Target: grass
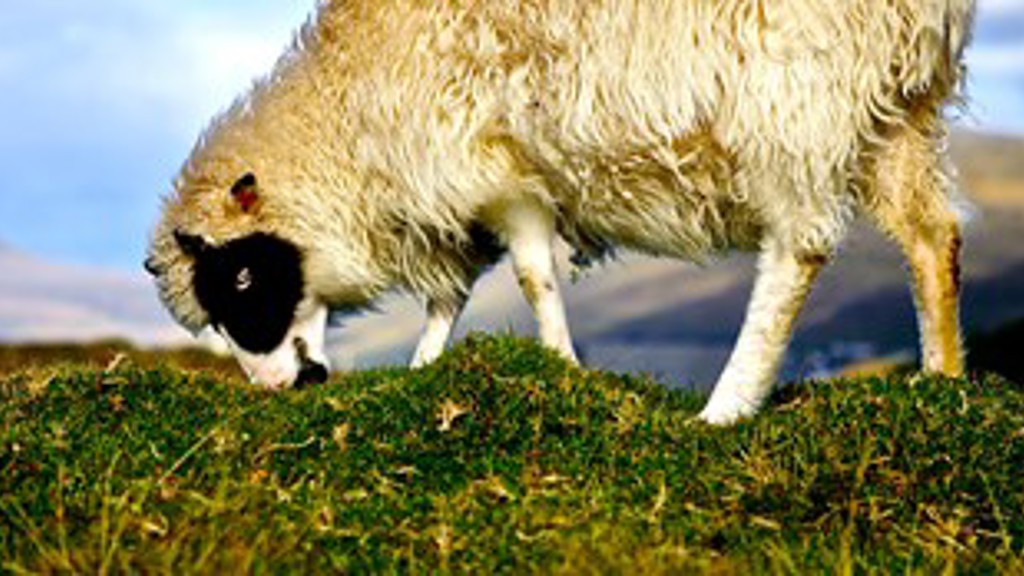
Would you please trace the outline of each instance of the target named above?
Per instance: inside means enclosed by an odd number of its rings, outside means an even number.
[[[1024,389],[992,375],[960,380],[912,376],[823,382],[786,388],[760,416],[730,428],[711,428],[691,422],[703,398],[666,389],[646,379],[571,368],[535,344],[519,339],[471,337],[433,366],[416,371],[384,370],[341,375],[312,390],[270,395],[227,377],[212,378],[201,372],[123,363],[108,370],[72,366],[10,374],[0,380],[0,568],[14,573],[37,572],[531,572],[847,573],[1024,573]]]
[[[79,368],[103,367],[119,356],[129,357],[136,367],[151,368],[169,364],[185,370],[200,370],[224,379],[240,376],[241,372],[236,362],[232,359],[216,355],[199,347],[162,350],[142,350],[125,341],[109,340],[89,344],[46,344],[0,345],[0,376],[15,373],[25,376],[31,372],[37,379],[46,373],[56,374],[58,368],[73,365]]]

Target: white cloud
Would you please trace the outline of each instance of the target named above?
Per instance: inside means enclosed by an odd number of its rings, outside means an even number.
[[[187,113],[206,117],[225,107],[257,78],[268,72],[290,41],[295,22],[276,27],[272,30],[257,30],[228,27],[214,19],[191,23],[179,29],[173,43],[180,57],[187,62],[188,70],[177,80],[176,85],[167,87],[166,92],[188,108]]]
[[[25,4],[14,12],[6,27],[0,23],[0,82],[20,96],[20,101],[53,106],[109,111],[115,116],[128,116],[135,120],[150,115],[148,121],[167,125],[193,123],[216,112],[250,84],[251,80],[269,69],[313,4],[311,0],[236,2],[213,3],[195,0],[133,2],[110,0],[86,8],[70,0],[43,0]]]
[[[173,34],[172,44],[177,54],[187,61],[188,71],[175,90],[177,96],[194,106],[194,112],[209,115],[226,106],[256,78],[268,72],[278,57],[290,43],[295,30],[302,24],[313,5],[311,0],[275,0],[271,5],[263,1],[264,8],[251,11],[245,7],[235,10],[198,10],[189,14]],[[192,0],[198,6],[205,6],[209,3]]]
[[[1024,0],[980,0],[978,3],[978,10],[988,15],[1024,15]]]
[[[1021,75],[1024,80],[1024,41],[1019,43],[1007,45],[984,45],[971,48],[966,55],[968,67],[974,74],[1015,75]]]

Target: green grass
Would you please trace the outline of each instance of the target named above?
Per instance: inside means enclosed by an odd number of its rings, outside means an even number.
[[[785,389],[760,416],[731,428],[711,428],[691,422],[703,398],[666,389],[646,379],[571,368],[533,343],[517,339],[472,337],[427,369],[355,372],[308,391],[268,394],[231,380],[220,382],[195,372],[124,365],[108,372],[67,365],[41,377],[39,370],[0,378],[0,568],[13,572],[472,572],[573,572],[850,573],[1023,572],[1024,556],[1024,390],[996,377],[955,380],[918,377],[824,382]]]

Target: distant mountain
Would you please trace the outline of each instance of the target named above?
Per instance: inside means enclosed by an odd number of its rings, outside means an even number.
[[[187,334],[170,323],[167,315],[159,308],[152,285],[143,275],[78,266],[65,266],[46,263],[19,252],[5,245],[0,245],[0,341],[83,341],[110,338],[123,338],[147,345],[166,344],[184,342]]]
[[[563,278],[570,321],[580,351],[590,365],[626,370],[646,370],[671,381],[705,386],[713,382],[729,351],[744,312],[753,276],[753,257],[737,255],[703,268],[691,264],[628,255],[591,271],[575,283]],[[86,340],[117,336],[148,344],[183,342],[188,336],[170,322],[145,274],[46,264],[0,245],[0,340]],[[916,344],[914,316],[902,258],[892,246],[867,227],[856,226],[835,263],[823,274],[802,317],[788,367],[790,375],[856,360],[861,356],[913,351]],[[1024,317],[1024,140],[968,133],[956,133],[951,148],[964,185],[978,209],[967,229],[964,263],[964,322],[968,330],[988,329],[1015,317]],[[419,334],[423,316],[418,303],[396,296],[385,299],[380,311],[338,320],[342,328],[332,330],[329,339],[338,367],[405,362]],[[533,321],[506,262],[480,280],[457,334],[476,329],[533,332]]]

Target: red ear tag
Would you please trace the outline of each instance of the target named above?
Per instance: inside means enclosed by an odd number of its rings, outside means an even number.
[[[248,212],[255,206],[258,201],[258,193],[252,188],[246,188],[236,191],[234,194],[235,199],[244,212]]]
[[[255,176],[251,173],[246,173],[232,186],[231,191],[232,196],[244,213],[253,209],[257,205],[259,198],[258,186]]]

